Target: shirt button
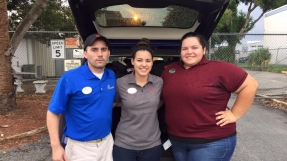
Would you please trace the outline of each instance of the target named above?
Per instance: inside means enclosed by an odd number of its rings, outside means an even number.
[[[103,90],[102,87],[101,90]]]

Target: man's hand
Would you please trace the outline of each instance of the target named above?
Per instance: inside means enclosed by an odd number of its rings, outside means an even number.
[[[234,114],[233,114],[231,110],[227,109],[224,111],[217,112],[216,115],[215,113],[217,122],[216,124],[222,127],[223,126],[227,125],[227,124],[236,122],[237,120],[237,119]]]
[[[55,161],[68,161],[68,159],[62,146],[61,145],[57,145],[57,146],[52,147],[52,160]]]

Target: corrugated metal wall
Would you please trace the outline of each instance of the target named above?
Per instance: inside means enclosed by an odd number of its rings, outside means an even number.
[[[45,77],[54,77],[56,76],[55,72],[56,70],[55,61],[53,58],[52,60],[51,49],[48,45],[44,44],[41,43],[36,40],[32,40],[33,59],[34,64],[43,66],[42,67],[42,75]]]
[[[56,61],[56,74],[55,72],[56,77],[60,77],[65,71],[64,70],[64,60],[67,59],[74,59],[73,56],[73,49],[69,48],[66,48],[65,50],[66,54],[66,58],[64,59],[58,59],[54,60]]]
[[[42,73],[43,77],[59,77],[65,72],[64,69],[64,60],[67,59],[74,59],[73,56],[73,49],[69,48],[66,48],[65,50],[66,54],[66,58],[64,59],[52,59],[51,49],[50,46],[37,42],[39,41],[34,40],[32,41],[33,59],[33,64],[40,65],[42,66]]]

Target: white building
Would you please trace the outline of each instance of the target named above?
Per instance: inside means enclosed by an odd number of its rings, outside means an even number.
[[[20,43],[18,47],[17,48],[16,53],[15,51],[14,56],[12,60],[12,67],[16,72],[20,72],[21,70],[22,65],[27,64],[33,64],[33,55],[32,44],[31,39],[23,39]]]
[[[48,45],[42,44],[38,41],[27,38],[23,38],[17,48],[11,63],[12,67],[15,72],[20,72],[23,65],[40,65],[42,68],[42,75],[44,76],[51,77],[56,75],[55,72],[55,68],[56,61],[52,58],[51,53],[51,49]]]
[[[264,35],[264,45],[263,43],[264,48],[268,48],[272,55],[271,58],[270,63],[273,64],[287,64],[287,5],[283,6],[268,12],[264,14],[264,34],[271,34],[269,35]]]
[[[258,50],[259,48],[263,48],[263,41],[247,41],[246,43],[242,44],[238,44],[236,45],[236,49],[234,50],[236,50],[238,54],[236,54],[236,58],[237,62],[241,57],[246,57],[250,55],[252,51]]]

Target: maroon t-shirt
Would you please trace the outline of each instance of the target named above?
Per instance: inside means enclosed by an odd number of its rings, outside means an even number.
[[[236,124],[234,123],[229,124],[222,127],[216,125],[216,112],[223,111],[227,108],[227,104],[232,93],[236,91],[242,84],[245,80],[248,74],[240,68],[230,63],[217,61],[210,61],[205,58],[198,64],[188,69],[183,68],[183,63],[179,62],[167,65],[162,75],[164,82],[162,93],[165,104],[166,110],[165,116],[169,134],[180,137],[187,138],[216,139],[223,138],[235,132],[236,128]]]

